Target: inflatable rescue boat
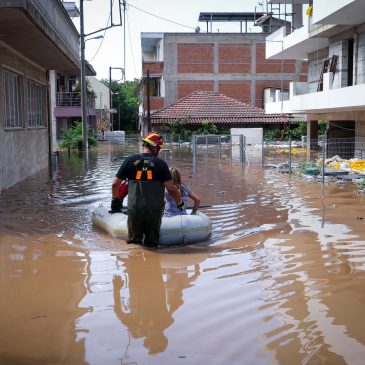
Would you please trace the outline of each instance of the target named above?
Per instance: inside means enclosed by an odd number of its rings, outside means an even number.
[[[211,222],[209,217],[203,213],[199,212],[194,215],[182,215],[170,217],[163,217],[160,230],[160,245],[171,245],[188,244],[206,241],[209,237],[211,233]],[[109,213],[109,209],[103,206],[99,206],[92,214],[92,220],[93,224],[110,234],[111,236],[125,240],[128,240],[127,214],[121,213]]]

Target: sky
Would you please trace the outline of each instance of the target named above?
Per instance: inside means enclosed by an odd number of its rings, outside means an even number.
[[[206,31],[206,23],[198,22],[199,12],[254,12],[256,6],[256,11],[262,11],[266,0],[139,0],[126,0],[125,56],[125,65],[124,61],[124,27],[120,26],[86,37],[86,39],[101,35],[105,37],[101,39],[88,39],[85,44],[85,57],[96,70],[98,79],[109,79],[109,67],[112,67],[112,80],[122,80],[123,76],[121,68],[125,68],[126,80],[140,79],[141,75],[141,32],[194,32],[196,27],[200,27],[202,31]],[[85,34],[110,26],[110,9],[113,2],[113,24],[120,24],[118,0],[84,0],[84,28]],[[213,32],[240,32],[240,27],[239,23],[213,23]],[[80,18],[73,18],[75,25],[79,30]],[[75,4],[79,7],[80,0],[77,0]],[[162,17],[172,22],[161,19]]]

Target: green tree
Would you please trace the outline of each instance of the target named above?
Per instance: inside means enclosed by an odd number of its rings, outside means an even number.
[[[111,108],[116,110],[116,113],[112,113],[113,130],[117,130],[119,129],[127,131],[136,131],[138,128],[139,114],[139,110],[140,98],[136,91],[139,81],[138,80],[130,81],[126,81],[121,83],[113,79],[111,83],[112,97],[112,103]],[[109,80],[103,79],[105,80],[100,81],[109,87]]]
[[[96,95],[95,91],[92,88],[90,84],[90,80],[86,79],[86,93],[87,97],[92,98],[95,100],[97,96]],[[75,87],[75,92],[77,92],[81,93],[81,83],[82,82],[78,81]]]

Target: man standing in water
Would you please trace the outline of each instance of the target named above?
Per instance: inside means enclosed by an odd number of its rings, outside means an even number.
[[[112,188],[112,196],[111,209],[113,213],[121,210],[122,204],[118,197],[118,191],[122,180],[128,179],[128,243],[142,244],[151,247],[157,247],[159,243],[159,234],[164,205],[164,187],[175,200],[179,209],[183,210],[185,206],[183,202],[179,191],[174,184],[168,167],[165,161],[157,157],[163,145],[163,139],[157,132],[149,132],[143,139],[143,153],[132,155],[124,160],[113,181]]]

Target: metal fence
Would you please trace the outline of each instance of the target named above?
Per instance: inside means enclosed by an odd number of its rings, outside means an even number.
[[[332,138],[330,139],[325,136],[308,141],[304,140],[285,140],[267,141],[263,140],[253,144],[247,144],[244,135],[194,135],[189,138],[184,139],[181,135],[173,134],[164,134],[163,137],[165,142],[164,147],[165,153],[178,149],[186,149],[192,154],[193,164],[200,156],[209,157],[215,157],[219,159],[231,159],[240,161],[243,163],[255,163],[274,167],[283,166],[286,171],[290,173],[297,168],[303,168],[303,166],[320,166],[324,165],[326,161],[336,156],[340,159],[347,160],[356,158],[361,160],[365,158],[365,138]],[[136,144],[140,143],[141,137],[137,134],[134,135],[126,134],[125,144]]]
[[[332,161],[348,161],[361,160],[365,159],[365,138],[324,138],[318,139],[313,139],[308,142],[296,141],[268,141],[264,143],[263,154],[264,165],[271,166],[284,166],[290,174],[293,169],[307,167],[325,167]]]

